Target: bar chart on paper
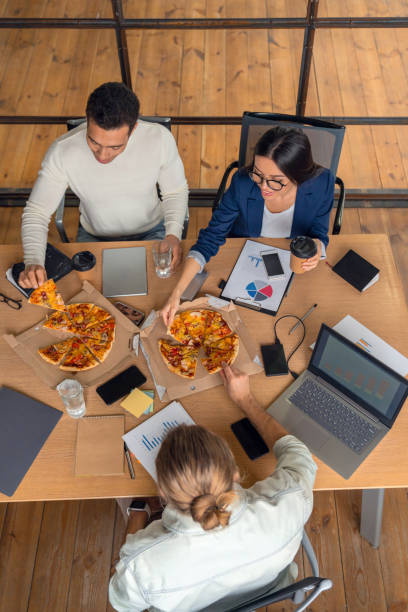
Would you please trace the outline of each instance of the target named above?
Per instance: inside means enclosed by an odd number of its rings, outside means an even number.
[[[123,438],[131,451],[137,458],[150,475],[156,480],[156,475],[155,460],[162,442],[167,433],[172,429],[181,424],[194,424],[194,422],[182,406],[180,402],[173,401],[162,410],[151,417],[143,423],[124,435]]]

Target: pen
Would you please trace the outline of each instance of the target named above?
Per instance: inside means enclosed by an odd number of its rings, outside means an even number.
[[[304,321],[318,305],[319,304],[314,304],[300,319],[291,329],[289,332],[290,335],[300,324],[300,320],[301,321]]]
[[[124,450],[126,457],[130,474],[131,478],[131,479],[135,479],[135,476],[133,467],[128,448],[126,442],[124,442]]]

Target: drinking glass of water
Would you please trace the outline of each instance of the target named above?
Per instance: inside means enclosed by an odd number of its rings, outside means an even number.
[[[170,277],[171,273],[172,249],[164,239],[163,241],[157,242],[152,248],[153,256],[155,267],[156,274],[161,278],[165,278]]]
[[[85,414],[86,410],[84,399],[82,385],[77,380],[71,379],[65,379],[56,387],[66,409],[67,414],[74,418],[80,418]]]

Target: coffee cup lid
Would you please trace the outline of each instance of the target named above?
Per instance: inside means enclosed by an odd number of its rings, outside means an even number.
[[[317,254],[317,247],[315,241],[311,238],[307,236],[299,236],[291,240],[290,249],[293,254],[297,257],[304,258],[304,259],[312,257]]]

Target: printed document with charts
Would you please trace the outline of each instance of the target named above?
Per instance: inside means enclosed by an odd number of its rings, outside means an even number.
[[[231,273],[220,297],[240,302],[258,310],[272,314],[276,314],[287,289],[292,273],[290,266],[290,251],[277,248],[263,243],[247,240]],[[275,278],[268,278],[261,255],[265,251],[278,253],[284,274]]]
[[[160,411],[124,435],[122,437],[131,451],[150,474],[154,480],[157,480],[155,461],[163,439],[168,432],[173,428],[181,424],[194,425],[194,422],[178,401],[173,401]]]

